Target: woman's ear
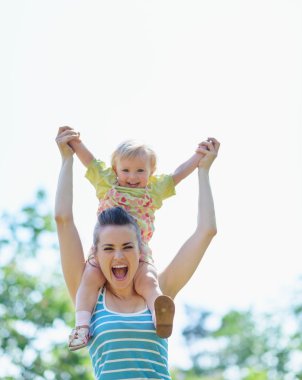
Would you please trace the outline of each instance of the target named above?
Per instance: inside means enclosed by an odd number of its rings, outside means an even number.
[[[97,256],[97,246],[93,245],[92,246],[90,249],[89,255],[87,260],[91,265],[99,267],[99,264]]]
[[[96,245],[92,244],[92,245],[89,251],[89,256],[95,255],[97,251],[97,249]]]
[[[97,255],[94,255],[94,261],[97,267],[101,267],[100,266]]]

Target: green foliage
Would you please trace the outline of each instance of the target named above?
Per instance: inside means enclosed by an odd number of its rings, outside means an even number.
[[[219,375],[215,375],[203,376],[199,374],[198,375],[194,369],[188,370],[172,369],[171,372],[171,376],[172,380],[224,380],[222,379],[224,378]]]
[[[0,221],[2,234],[0,241],[1,258],[0,265],[0,357],[6,364],[0,364],[0,375],[2,379],[27,380],[53,379],[64,380],[92,380],[90,360],[85,350],[78,354],[69,352],[65,341],[67,337],[69,328],[66,323],[73,323],[73,309],[63,282],[62,275],[57,271],[60,267],[53,218],[46,208],[46,196],[43,191],[39,191],[33,204],[27,205],[15,215],[3,214]],[[3,373],[5,366],[7,370]]]
[[[200,379],[207,379],[238,380],[282,380],[286,379],[295,380],[301,379],[302,366],[301,355],[302,338],[301,329],[301,309],[297,304],[288,310],[256,316],[252,311],[239,311],[233,310],[220,317],[216,316],[211,313],[188,308],[188,312],[190,316],[190,325],[184,329],[183,334],[187,343],[193,365],[192,370]],[[182,377],[186,380],[190,377]]]

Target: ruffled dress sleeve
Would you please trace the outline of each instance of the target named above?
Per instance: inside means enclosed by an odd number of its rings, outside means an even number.
[[[102,161],[93,159],[87,168],[85,176],[90,182],[94,187],[96,191],[96,195],[98,199],[102,199],[110,188],[117,184],[116,174],[111,167],[106,167],[106,164]]]
[[[149,180],[150,190],[149,192],[152,198],[154,206],[158,209],[162,206],[162,201],[174,195],[175,195],[175,186],[174,181],[172,175],[171,175],[161,174],[163,175],[152,176]]]

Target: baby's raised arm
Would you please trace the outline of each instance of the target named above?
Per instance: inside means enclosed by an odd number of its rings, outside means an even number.
[[[77,137],[70,141],[69,144],[79,159],[86,168],[88,167],[91,162],[95,157],[83,143],[80,138],[80,134],[81,133],[77,132]]]
[[[198,166],[200,160],[203,155],[203,153],[200,147],[202,143],[198,145],[198,147],[193,155],[186,161],[176,168],[176,169],[172,175],[173,181],[174,179],[174,184],[175,186],[184,179],[192,173]]]

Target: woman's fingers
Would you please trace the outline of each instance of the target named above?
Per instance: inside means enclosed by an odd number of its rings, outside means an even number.
[[[199,143],[199,147],[206,149],[204,150],[212,151],[213,149],[213,145],[211,141],[205,140],[207,141],[203,141],[200,145]]]
[[[79,139],[79,133],[75,131],[74,130],[73,128],[66,126],[64,126],[59,128],[56,139],[55,139],[61,153],[62,157],[66,157],[72,155],[74,153],[72,149],[68,144],[71,140]]]
[[[61,126],[63,127],[59,127],[58,131],[57,136],[61,135],[62,133],[69,130],[70,131],[74,129],[68,126]]]
[[[73,129],[74,128],[66,127],[60,127],[58,132],[57,136],[64,136],[73,135],[75,136],[80,134]]]
[[[199,145],[195,152],[198,153],[202,154],[206,154],[208,151],[208,150],[207,146],[200,145],[200,147]]]
[[[213,137],[209,137],[207,141],[211,142],[213,147],[216,152],[217,153],[219,149],[220,145],[220,142],[216,139]]]
[[[73,128],[67,127],[60,127],[56,138],[56,141],[58,144],[67,143],[72,140],[80,138],[79,137],[79,133],[74,130]]]
[[[198,153],[202,153],[203,155],[199,162],[199,167],[203,167],[207,169],[209,169],[211,165],[217,156],[220,145],[220,143],[215,138],[209,137],[207,140],[200,143],[198,149],[196,150]]]
[[[199,144],[199,147],[205,147],[207,150],[212,151],[216,151],[216,153],[218,152],[220,145],[220,144],[217,139],[213,138],[214,137],[209,137],[208,139]]]
[[[58,136],[57,141],[59,141],[61,143],[66,143],[66,144],[71,141],[79,138],[78,134],[69,134],[62,136]]]

